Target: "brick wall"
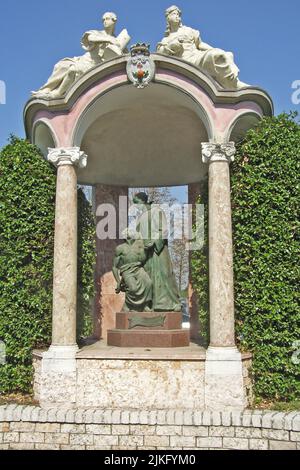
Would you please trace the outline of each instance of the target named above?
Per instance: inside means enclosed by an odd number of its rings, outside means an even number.
[[[92,450],[96,449],[107,450],[192,450],[217,449],[300,450],[300,412],[283,413],[277,412],[250,411],[225,413],[203,411],[131,411],[81,409],[75,410],[51,409],[47,410],[31,406],[6,405],[0,407],[0,450],[18,449],[23,450]]]

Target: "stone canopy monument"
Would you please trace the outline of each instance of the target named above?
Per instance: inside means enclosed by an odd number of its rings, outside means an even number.
[[[173,5],[166,10],[167,32],[153,53],[145,42],[137,42],[127,51],[130,39],[126,30],[115,36],[117,15],[109,12],[103,15],[104,30],[85,32],[82,41],[85,55],[59,61],[47,83],[31,96],[25,107],[24,118],[27,138],[40,148],[45,158],[57,168],[52,327],[52,343],[48,351],[34,351],[35,380],[35,397],[44,408],[56,406],[118,410],[166,410],[171,408],[181,410],[242,410],[247,406],[251,387],[248,371],[251,364],[251,355],[239,351],[236,344],[231,208],[230,164],[234,159],[236,143],[265,116],[273,115],[273,101],[265,90],[241,82],[233,54],[203,43],[198,31],[183,25],[179,8]],[[189,204],[195,205],[200,194],[208,191],[209,343],[207,348],[201,347],[198,311],[194,298],[192,277],[189,288],[191,331],[182,329],[179,295],[173,274],[167,242],[168,236],[158,224],[145,195],[139,194],[135,200],[142,210],[136,232],[124,240],[96,237],[95,296],[93,311],[94,332],[90,343],[79,349],[76,334],[77,310],[77,184],[92,186],[96,223],[102,215],[102,206],[113,207],[116,217],[116,234],[129,224],[120,222],[121,207],[128,207],[128,188],[147,187],[188,186]],[[152,228],[162,235],[157,237],[144,235],[149,221]]]

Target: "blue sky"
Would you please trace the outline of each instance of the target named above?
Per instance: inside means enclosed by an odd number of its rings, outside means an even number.
[[[83,32],[90,29],[102,29],[101,16],[106,11],[115,11],[118,16],[117,33],[126,26],[132,38],[132,43],[140,41],[149,42],[153,51],[156,44],[163,36],[165,28],[164,10],[172,4],[172,0],[150,0],[146,2],[134,0],[113,0],[109,1],[91,0],[80,1],[68,0],[1,0],[0,53],[0,80],[5,81],[7,89],[5,105],[0,104],[0,147],[5,144],[10,133],[24,136],[22,112],[31,90],[37,89],[47,80],[55,63],[62,58],[81,54],[80,38]],[[293,105],[291,83],[300,79],[300,42],[299,38],[300,6],[299,0],[288,0],[281,2],[270,0],[218,0],[211,1],[181,0],[176,3],[183,10],[183,21],[186,25],[199,29],[203,40],[214,46],[233,51],[241,72],[240,77],[242,81],[260,86],[268,91],[274,100],[276,114],[293,109],[300,110],[300,105]]]

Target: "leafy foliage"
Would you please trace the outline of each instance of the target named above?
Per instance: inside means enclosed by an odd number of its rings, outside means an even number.
[[[193,251],[191,258],[191,270],[193,290],[196,294],[199,316],[199,332],[204,346],[208,346],[209,342],[209,282],[208,278],[209,274],[208,257],[208,188],[203,186],[201,189],[201,193],[196,203],[204,205],[204,217],[205,237],[203,247],[201,251]]]
[[[91,206],[81,189],[78,192],[78,287],[77,310],[77,336],[78,340],[91,335],[93,331],[92,306],[92,302],[94,295],[94,286],[95,250],[95,221],[94,216],[91,210]]]
[[[254,351],[253,367],[256,395],[267,398],[292,400],[300,397],[300,365],[292,363],[293,343],[300,339],[299,278],[299,182],[300,126],[295,120],[295,115],[283,114],[275,118],[266,118],[254,129],[249,131],[245,140],[239,146],[232,172],[232,190],[233,214],[235,288],[237,331],[242,349]]]
[[[51,341],[52,282],[53,262],[56,173],[52,166],[44,160],[37,148],[26,141],[12,136],[9,144],[0,152],[0,339],[6,344],[6,365],[0,365],[0,393],[10,393],[15,391],[30,392],[32,380],[32,348],[46,348]],[[84,217],[79,217],[79,295],[80,315],[86,319],[80,323],[86,326],[78,334],[87,333],[89,310],[88,312],[89,299],[93,292],[93,267],[94,245],[92,233],[92,219],[88,205],[80,191],[79,198],[79,207]]]

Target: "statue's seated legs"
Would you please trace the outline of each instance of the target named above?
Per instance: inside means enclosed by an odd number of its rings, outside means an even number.
[[[68,59],[68,58],[60,61],[56,64],[53,70],[52,74],[46,84],[38,91],[33,93],[33,95],[42,95],[54,98],[57,97],[62,97],[70,87],[75,81],[77,77],[77,68],[74,59]]]
[[[143,267],[139,268],[135,269],[135,272],[129,272],[131,271],[124,272],[122,276],[125,288],[125,303],[123,311],[130,311],[134,310],[139,311],[152,311],[152,282],[149,276],[145,271]]]
[[[197,65],[205,70],[216,80],[225,88],[240,88],[247,85],[241,82],[238,78],[239,73],[239,69],[235,63],[233,54],[230,52],[226,52],[222,50],[217,48],[213,48],[205,52]]]

